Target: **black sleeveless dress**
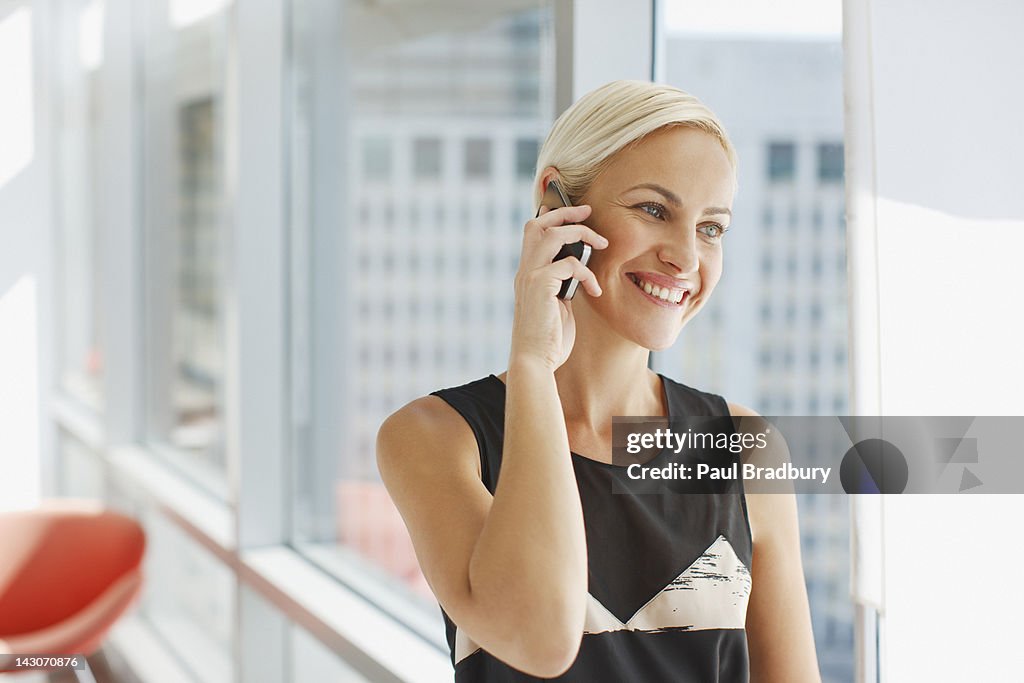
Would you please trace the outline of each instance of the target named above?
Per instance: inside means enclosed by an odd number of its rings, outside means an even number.
[[[741,480],[729,484],[724,492],[700,495],[611,493],[613,479],[626,468],[571,454],[584,516],[589,568],[588,606],[579,656],[567,672],[556,679],[540,679],[521,672],[489,654],[462,632],[442,609],[456,683],[497,683],[545,680],[588,683],[745,682],[749,679],[745,618],[751,583],[752,541]],[[432,392],[450,404],[469,423],[479,445],[483,484],[494,494],[502,459],[506,385],[493,374],[464,385]],[[722,397],[693,389],[661,375],[671,419],[687,416],[728,416],[728,406]]]

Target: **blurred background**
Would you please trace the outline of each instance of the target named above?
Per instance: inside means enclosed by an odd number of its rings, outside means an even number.
[[[581,94],[612,78],[652,78],[694,93],[720,115],[739,153],[739,188],[719,291],[672,349],[652,355],[655,370],[771,415],[841,415],[873,405],[851,395],[851,282],[859,271],[849,262],[844,143],[856,126],[844,120],[844,68],[848,96],[860,76],[844,54],[842,1],[702,4],[688,0],[612,2],[408,0],[72,0],[0,4],[0,213],[7,255],[0,254],[0,329],[23,331],[0,339],[4,413],[2,508],[24,508],[44,494],[100,498],[142,519],[150,539],[145,596],[138,611],[117,628],[110,646],[143,681],[156,670],[195,681],[442,680],[451,676],[440,613],[418,568],[408,536],[376,473],[373,439],[383,418],[415,397],[501,371],[506,365],[522,224],[533,215],[531,188],[539,146],[558,113]],[[850,498],[801,496],[801,544],[818,654],[825,683],[878,680],[878,591],[851,578],[852,554]],[[860,535],[875,539],[870,513]],[[844,17],[862,19],[859,1]]]

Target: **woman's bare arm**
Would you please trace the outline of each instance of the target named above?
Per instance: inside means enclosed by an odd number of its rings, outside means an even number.
[[[536,676],[552,677],[563,673],[575,659],[582,635],[587,593],[587,562],[582,510],[570,456],[566,429],[552,369],[525,361],[511,364],[507,373],[505,442],[499,481],[493,499],[480,480],[478,446],[468,425],[451,407],[433,395],[413,401],[387,419],[378,434],[377,457],[382,478],[408,528],[425,578],[451,619],[476,643],[511,666]]]
[[[580,222],[591,214],[589,205],[544,210],[524,225],[523,246],[515,282],[515,301],[506,394],[502,466],[492,500],[477,474],[478,447],[466,422],[438,398],[428,396],[403,408],[385,422],[378,436],[378,465],[385,483],[407,525],[424,574],[451,619],[474,641],[509,665],[535,675],[553,677],[565,671],[575,659],[581,642],[585,615],[588,575],[582,507],[570,456],[566,424],[553,372],[567,359],[575,340],[575,324],[570,303],[556,298],[563,280],[574,276],[591,297],[602,294],[595,275],[574,256],[554,259],[563,245],[585,239],[596,249],[606,248],[607,240]]]

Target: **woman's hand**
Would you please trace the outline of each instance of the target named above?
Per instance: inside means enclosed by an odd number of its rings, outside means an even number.
[[[529,360],[539,361],[553,371],[566,361],[572,349],[575,338],[575,324],[570,301],[565,301],[556,297],[563,281],[571,277],[576,278],[592,297],[600,296],[602,291],[593,272],[573,256],[552,262],[563,245],[585,240],[594,250],[608,247],[608,240],[580,222],[591,214],[590,205],[543,210],[540,216],[526,222],[519,268],[515,277],[515,302],[510,361]]]

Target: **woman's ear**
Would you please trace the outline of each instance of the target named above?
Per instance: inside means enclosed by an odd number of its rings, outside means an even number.
[[[547,189],[547,186],[550,181],[559,179],[559,172],[554,166],[549,166],[544,169],[539,178],[539,184],[537,188],[537,196],[543,197]]]

